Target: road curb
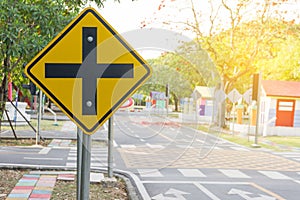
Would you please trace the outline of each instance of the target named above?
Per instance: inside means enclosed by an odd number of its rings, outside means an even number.
[[[131,172],[122,170],[114,169],[114,175],[124,180],[129,199],[132,200],[150,200],[150,198],[143,185],[137,176]],[[61,166],[53,166],[33,165],[20,165],[16,166],[16,164],[0,164],[0,169],[10,169],[14,170],[14,169],[41,170],[53,170],[66,171],[75,170],[76,172],[76,168]],[[91,172],[98,172],[107,173],[107,170],[104,168],[91,168]]]

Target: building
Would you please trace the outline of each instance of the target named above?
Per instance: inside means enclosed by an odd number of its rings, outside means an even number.
[[[199,116],[210,116],[211,118],[213,111],[213,102],[214,88],[210,87],[202,86],[196,86],[192,94],[193,99],[196,101],[196,110]]]
[[[268,126],[268,135],[300,135],[300,82],[283,81],[269,80],[262,80],[262,94],[261,111],[262,123]],[[278,127],[275,131],[274,127]]]

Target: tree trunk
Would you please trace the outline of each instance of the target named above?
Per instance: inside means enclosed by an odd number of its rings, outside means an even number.
[[[5,106],[7,99],[6,90],[7,92],[7,74],[5,73],[4,72],[3,77],[0,90],[0,127],[1,125],[1,124],[5,108]]]
[[[179,101],[177,96],[174,94],[173,95],[175,107],[175,112],[178,112],[179,111],[178,107],[180,107],[178,105]]]
[[[215,102],[216,106],[214,107],[218,110],[215,111],[216,115],[213,117],[215,117],[214,122],[220,127],[224,128],[226,126],[225,121],[225,104],[226,106],[225,99],[216,99],[216,96],[215,97]],[[221,83],[217,85],[215,89],[215,96],[217,91],[218,92],[224,91],[224,84],[221,84]]]

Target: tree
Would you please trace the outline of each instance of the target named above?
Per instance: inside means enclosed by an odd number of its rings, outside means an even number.
[[[184,78],[182,74],[178,72],[176,67],[169,65],[168,60],[165,58],[169,56],[164,55],[164,56],[154,59],[148,61],[150,65],[151,65],[153,69],[153,73],[151,77],[146,83],[145,85],[141,87],[140,91],[146,91],[143,93],[148,93],[148,94],[152,91],[158,91],[165,92],[166,90],[166,86],[168,83],[169,87],[170,101],[174,101],[175,107],[175,111],[178,111],[179,98],[184,97],[190,96],[190,95],[192,91],[191,83],[185,78]]]
[[[299,4],[293,0],[263,0],[265,1],[241,0],[232,1],[230,0],[216,0],[198,1],[192,0],[183,2],[179,0],[162,0],[155,18],[156,23],[160,18],[159,13],[164,15],[170,10],[178,16],[170,16],[168,20],[162,21],[162,24],[174,28],[183,32],[188,32],[194,35],[196,43],[208,52],[213,61],[216,65],[221,78],[221,88],[227,93],[236,86],[242,92],[249,88],[251,75],[255,72],[271,67],[267,66],[262,67],[260,64],[265,63],[269,60],[277,57],[280,50],[277,45],[280,42],[286,41],[286,33],[293,30],[293,25],[299,17]],[[143,22],[142,27],[144,27],[150,23],[151,22]],[[181,15],[189,16],[186,19],[182,20]],[[294,67],[300,66],[299,65],[294,63]],[[293,18],[289,18],[292,14]],[[198,56],[195,52],[194,56]],[[177,22],[176,19],[181,19]]]
[[[255,72],[261,70],[260,61],[273,59],[277,54],[277,44],[285,40],[287,32],[298,32],[292,28],[299,17],[299,4],[293,0],[263,0],[265,1],[241,0],[234,1],[228,0],[216,0],[198,1],[192,0],[188,1],[172,0],[162,0],[155,17],[155,22],[162,18],[159,14],[167,15],[165,13],[176,13],[177,17],[170,14],[170,17],[162,22],[162,24],[183,32],[193,33],[196,43],[208,52],[210,56],[216,65],[222,79],[222,84],[225,92],[229,91],[234,87],[236,87],[238,82],[248,77]],[[251,82],[250,80],[248,84],[244,84],[240,89],[245,90]],[[142,27],[149,25],[152,21],[150,18],[149,22],[143,22]],[[180,14],[188,17],[184,19],[180,18]],[[182,19],[177,21],[175,19]]]
[[[85,0],[7,0],[1,0],[0,5],[0,62],[1,66],[0,71],[0,119],[2,119],[3,112],[7,98],[6,94],[7,88],[7,79],[9,74],[20,83],[23,81],[21,77],[23,63],[29,62],[41,49],[45,47],[54,36],[56,36],[79,11],[80,7],[84,5],[89,1]],[[99,6],[103,6],[104,0],[93,0],[88,2],[94,2]]]

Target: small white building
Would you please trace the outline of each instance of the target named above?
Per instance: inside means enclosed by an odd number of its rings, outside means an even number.
[[[212,87],[200,86],[196,86],[192,94],[192,96],[194,100],[196,103],[196,111],[198,115],[198,116],[202,117],[207,116],[211,117],[213,114],[213,107],[214,89],[216,89]]]
[[[261,114],[262,119],[261,122],[268,128],[265,131],[267,135],[279,135],[300,136],[300,82],[283,81],[267,80],[262,80],[262,91]]]

